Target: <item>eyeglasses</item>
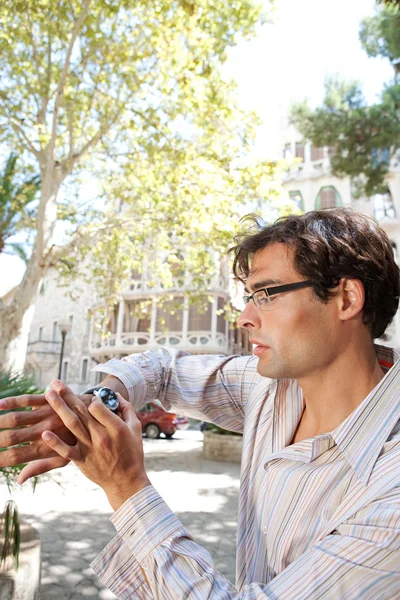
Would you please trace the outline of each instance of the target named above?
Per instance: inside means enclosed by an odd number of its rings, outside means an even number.
[[[269,310],[272,306],[272,301],[271,296],[281,293],[289,291],[301,289],[313,285],[313,282],[308,280],[298,282],[289,284],[272,287],[265,288],[257,290],[251,295],[243,296],[244,302],[246,306],[252,299],[257,308],[262,311]]]

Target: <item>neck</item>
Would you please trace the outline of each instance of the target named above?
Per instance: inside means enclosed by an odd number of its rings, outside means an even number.
[[[310,437],[333,430],[349,416],[374,388],[385,375],[378,362],[373,345],[361,348],[350,347],[335,358],[328,366],[326,365],[312,373],[309,377],[298,380],[304,394],[305,402],[305,409],[300,423],[305,431],[303,437]]]

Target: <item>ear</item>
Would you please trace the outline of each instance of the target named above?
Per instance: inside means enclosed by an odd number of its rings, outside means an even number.
[[[338,293],[339,309],[339,318],[342,320],[349,320],[359,315],[361,316],[365,300],[365,292],[363,284],[359,279],[342,278],[340,282]]]

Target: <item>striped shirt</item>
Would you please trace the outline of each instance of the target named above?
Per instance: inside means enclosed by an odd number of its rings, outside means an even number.
[[[94,369],[117,376],[127,388],[132,404],[137,408],[157,397],[167,410],[171,408],[243,434],[243,446],[239,508],[236,583],[230,582],[216,570],[210,554],[196,542],[152,486],[146,487],[129,499],[110,517],[118,533],[91,565],[100,579],[119,598],[162,599],[311,600],[400,599],[400,356],[391,349],[376,345],[377,356],[386,375],[355,410],[334,431],[291,444],[304,407],[303,392],[295,380],[271,380],[257,374],[257,357],[193,356],[164,349],[112,360]]]

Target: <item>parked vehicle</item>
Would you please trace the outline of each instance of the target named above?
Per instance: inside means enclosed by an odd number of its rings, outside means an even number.
[[[162,432],[168,439],[172,437],[177,430],[183,430],[188,428],[189,424],[188,419],[185,417],[176,415],[176,414],[167,412],[163,409],[161,403],[156,400],[148,403],[136,412],[137,416],[141,422],[142,426],[142,431],[149,439],[157,439]]]

